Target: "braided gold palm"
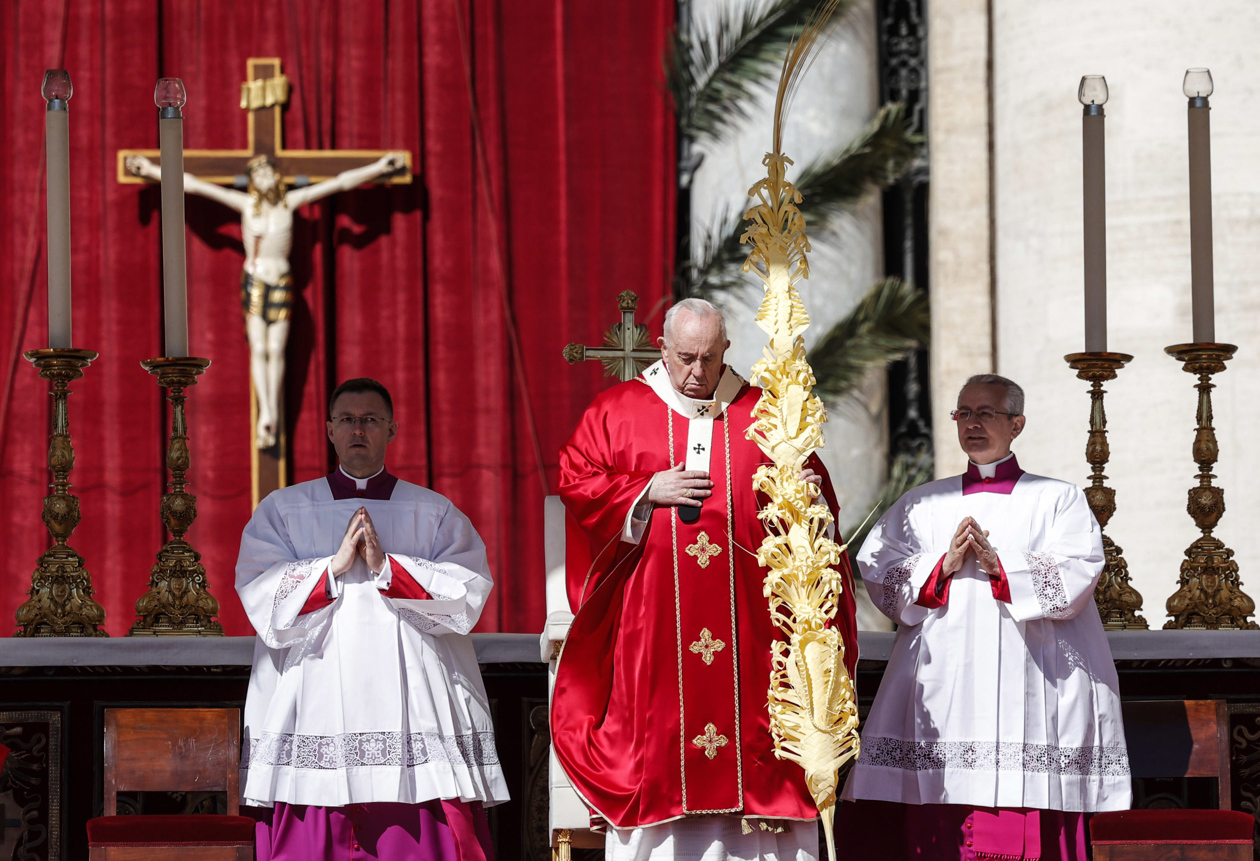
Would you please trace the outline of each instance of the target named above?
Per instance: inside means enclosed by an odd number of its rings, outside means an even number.
[[[776,756],[801,765],[828,838],[829,858],[835,859],[834,818],[839,768],[859,753],[858,722],[854,685],[844,665],[844,643],[833,624],[844,583],[834,568],[844,550],[826,535],[832,513],[799,476],[808,457],[823,444],[824,407],[812,390],[815,379],[807,360],[802,336],[810,321],[796,285],[809,274],[807,256],[810,247],[799,208],[801,194],[785,176],[791,161],[781,150],[781,127],[788,102],[818,35],[838,3],[828,0],[822,4],[786,56],[776,101],[773,150],[762,160],[769,173],[748,192],[758,201],[744,215],[749,225],[741,240],[753,246],[744,268],[759,275],[766,288],[756,322],[770,337],[762,359],[752,367],[753,382],[763,387],[748,434],[773,461],[773,466],[761,466],[754,477],[754,488],[768,498],[759,515],[768,531],[756,555],[767,571],[764,588],[772,618],[787,638],[774,644],[768,703]]]

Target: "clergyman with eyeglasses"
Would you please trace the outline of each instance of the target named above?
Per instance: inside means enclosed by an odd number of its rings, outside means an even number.
[[[258,634],[246,704],[241,769],[242,803],[273,809],[269,822],[259,823],[257,848],[259,861],[318,858],[443,859],[493,856],[484,808],[509,799],[496,751],[490,709],[469,634],[493,588],[484,545],[468,518],[440,494],[397,478],[385,468],[386,449],[398,434],[391,395],[381,383],[360,377],[340,384],[330,397],[327,433],[340,463],[328,476],[275,491],[261,502],[244,531],[236,573],[236,588]]]
[[[862,751],[843,792],[842,816],[856,845],[854,858],[914,859],[1029,858],[1086,861],[1088,814],[1130,808],[1131,790],[1116,671],[1092,593],[1104,564],[1101,530],[1077,485],[1023,472],[1010,448],[1026,425],[1023,389],[1007,378],[987,373],[970,378],[961,390],[953,417],[969,464],[966,473],[928,483],[905,494],[875,525],[857,557],[872,602],[898,625],[889,662],[862,733]]]

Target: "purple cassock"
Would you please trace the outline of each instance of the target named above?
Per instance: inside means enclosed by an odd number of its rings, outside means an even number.
[[[373,803],[336,808],[290,805],[276,802],[271,823],[259,822],[256,831],[257,861],[366,861],[371,858],[386,861],[493,861],[494,857],[486,815],[481,802],[441,801],[434,800],[417,805],[392,803]]]

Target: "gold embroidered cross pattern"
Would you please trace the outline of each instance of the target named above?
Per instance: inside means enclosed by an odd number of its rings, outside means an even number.
[[[701,656],[706,665],[712,665],[715,652],[722,650],[726,645],[723,641],[713,638],[711,631],[707,628],[702,628],[700,640],[690,645],[690,651]]]
[[[702,568],[707,568],[711,558],[722,552],[722,548],[718,545],[711,543],[707,532],[701,531],[696,543],[686,548],[686,553],[696,558],[698,565]]]
[[[692,741],[693,745],[704,749],[705,755],[711,760],[717,756],[717,749],[726,746],[730,740],[725,736],[717,733],[716,727],[712,722],[705,726],[705,734],[696,736]]]

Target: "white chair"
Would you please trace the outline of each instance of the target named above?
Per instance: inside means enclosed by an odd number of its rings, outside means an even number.
[[[566,519],[562,502],[558,496],[548,496],[545,501],[545,533],[546,601],[547,618],[540,641],[542,659],[549,664],[548,699],[554,686],[559,654],[574,616],[569,607],[565,574]],[[548,784],[549,806],[549,832],[551,841],[553,861],[569,861],[571,847],[586,848],[603,848],[604,837],[590,830],[590,812],[573,787],[558,761],[553,746],[549,752]]]

